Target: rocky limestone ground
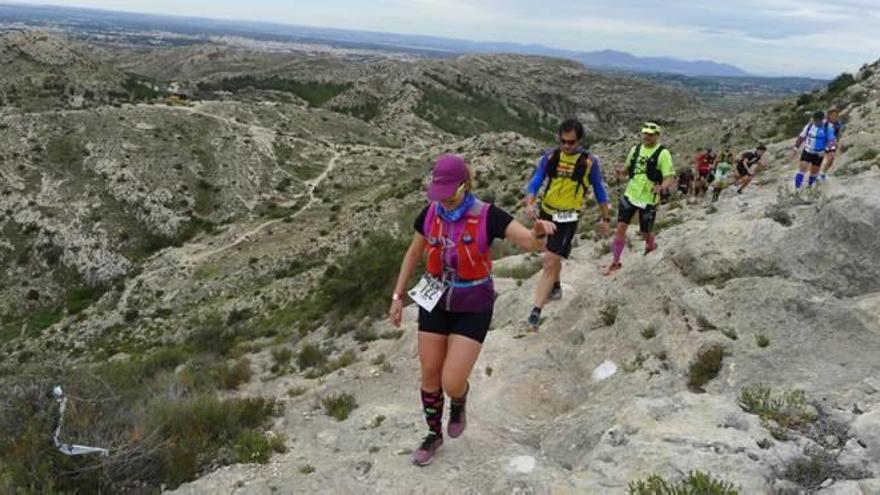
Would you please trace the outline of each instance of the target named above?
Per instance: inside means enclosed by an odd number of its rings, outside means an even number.
[[[522,282],[500,277],[494,325],[472,376],[468,430],[461,439],[449,439],[435,462],[425,469],[411,466],[408,455],[425,431],[418,402],[415,309],[407,307],[403,339],[373,344],[358,363],[314,382],[293,374],[248,384],[241,394],[283,397],[288,407],[273,429],[288,436],[289,451],[262,465],[231,465],[178,488],[175,493],[626,493],[628,483],[655,473],[671,478],[697,469],[734,483],[745,493],[880,494],[880,315],[880,265],[873,254],[880,240],[875,228],[880,222],[880,165],[860,151],[871,117],[852,125],[851,149],[838,158],[838,175],[815,197],[803,201],[784,192],[793,174],[785,142],[771,147],[771,168],[742,196],[728,189],[718,203],[664,207],[660,214],[659,251],[643,257],[638,239],[624,255],[624,269],[611,278],[600,276],[609,259],[606,240],[580,242],[563,273],[564,299],[549,305],[539,334],[521,334],[537,276]],[[743,410],[740,391],[762,383],[781,393],[803,389],[811,422],[806,427],[787,429]],[[725,353],[719,374],[698,392],[688,386],[689,367],[711,346],[719,346]],[[340,423],[322,412],[320,399],[338,391],[355,394],[359,407]],[[617,373],[599,382],[591,376],[606,360],[616,364]],[[805,474],[797,469],[805,458],[823,459]],[[500,260],[498,268],[523,264],[523,255]],[[288,389],[305,386],[305,394],[289,398]],[[376,331],[389,330],[387,322],[377,322]]]

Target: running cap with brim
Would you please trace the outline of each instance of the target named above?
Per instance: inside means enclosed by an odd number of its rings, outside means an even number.
[[[432,201],[439,201],[452,197],[460,186],[468,180],[468,171],[464,159],[456,155],[448,154],[439,157],[435,163],[432,174],[432,180],[427,192],[428,199]]]
[[[646,122],[641,130],[642,133],[649,134],[661,134],[661,129],[659,125],[653,122]]]

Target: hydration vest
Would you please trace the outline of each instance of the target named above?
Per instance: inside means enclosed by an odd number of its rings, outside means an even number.
[[[659,145],[653,154],[646,160],[646,175],[650,181],[659,184],[663,183],[663,177],[658,165],[659,157],[662,152],[666,149],[663,145]],[[636,146],[629,165],[629,177],[634,178],[637,163],[639,159],[642,145],[641,143]]]
[[[486,229],[490,204],[477,200],[472,208],[456,222],[445,222],[437,212],[437,203],[433,202],[428,208],[422,228],[427,241],[426,247],[427,261],[426,271],[435,277],[442,278],[445,272],[452,272],[454,276],[453,281],[469,281],[485,279],[491,276],[492,263]]]
[[[577,184],[575,191],[576,196],[582,187],[586,192],[587,187],[586,180],[593,163],[593,159],[588,151],[579,151],[577,160],[572,174],[570,180],[575,181]],[[557,179],[561,153],[561,149],[557,147],[549,154],[546,168],[546,172],[550,180],[546,186],[545,193],[549,191],[553,180]]]

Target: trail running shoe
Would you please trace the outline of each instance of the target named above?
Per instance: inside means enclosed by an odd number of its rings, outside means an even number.
[[[431,431],[423,440],[419,448],[412,453],[412,462],[417,465],[421,466],[425,466],[431,463],[436,453],[443,446],[443,437]]]
[[[552,300],[560,300],[562,297],[562,290],[561,286],[554,286],[551,291],[549,295],[549,299]]]
[[[465,403],[458,404],[452,401],[450,408],[450,416],[447,428],[448,435],[452,438],[457,438],[464,432],[466,425],[466,416]]]
[[[646,255],[653,251],[657,249],[657,245],[655,240],[650,242],[646,242],[645,248],[644,255]]]
[[[618,263],[612,263],[603,274],[607,276],[612,274],[622,268],[622,263],[616,262]]]
[[[536,331],[540,323],[540,319],[541,313],[533,309],[527,318],[527,322],[529,331]]]

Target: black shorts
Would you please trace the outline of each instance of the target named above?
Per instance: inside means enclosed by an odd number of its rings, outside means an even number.
[[[656,215],[656,205],[648,205],[644,208],[639,208],[631,204],[625,195],[621,194],[618,206],[618,222],[621,223],[629,224],[633,216],[639,212],[639,217],[640,231],[643,233],[651,233]]]
[[[742,162],[737,162],[736,167],[737,173],[738,173],[740,177],[744,177],[752,175],[747,166]]]
[[[568,259],[571,252],[573,239],[577,233],[578,227],[578,221],[562,223],[554,222],[556,226],[556,232],[552,235],[548,237],[546,244],[546,249],[551,252],[563,258]],[[539,213],[539,219],[552,221],[552,215],[547,214],[542,208]]]
[[[490,327],[493,311],[478,313],[456,312],[446,311],[441,301],[430,313],[419,307],[418,324],[420,331],[444,335],[457,334],[474,340],[482,344]]]
[[[823,155],[808,152],[804,150],[801,155],[800,160],[801,162],[805,162],[817,167],[821,165],[823,160]]]

